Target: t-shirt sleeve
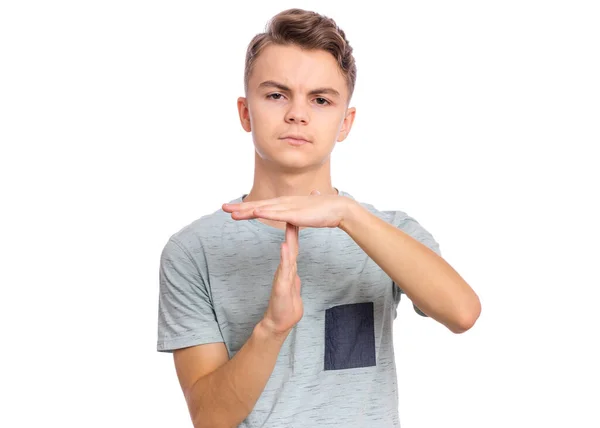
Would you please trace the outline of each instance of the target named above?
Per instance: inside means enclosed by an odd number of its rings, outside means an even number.
[[[160,258],[157,351],[170,353],[176,349],[208,343],[224,342],[215,314],[208,288],[206,278],[206,269],[202,270],[189,251],[173,235],[163,248]]]
[[[429,248],[441,257],[442,256],[439,244],[434,238],[430,232],[428,231],[414,218],[401,211],[396,211],[394,214],[393,224],[412,237]],[[417,306],[413,304],[414,311],[422,316],[427,317],[427,315],[420,310]],[[394,292],[400,292],[400,294],[405,294],[394,282]]]

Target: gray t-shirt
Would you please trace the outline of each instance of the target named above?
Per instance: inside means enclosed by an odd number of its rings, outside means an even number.
[[[402,292],[391,279],[345,232],[338,228],[307,228],[300,231],[297,263],[304,309],[304,316],[289,334],[282,347],[272,374],[254,408],[239,427],[305,428],[309,427],[382,428],[399,427],[397,379],[393,343],[393,323]],[[230,358],[245,344],[268,307],[274,274],[280,261],[280,245],[284,240],[285,232],[256,220],[233,220],[230,214],[220,209],[194,221],[171,236],[161,253],[157,351],[162,352],[213,342],[225,342]],[[364,208],[397,227],[441,255],[438,243],[415,219],[400,211],[379,211],[369,204],[360,202]],[[355,199],[349,194],[339,190],[340,195]],[[241,202],[245,194],[230,202]]]

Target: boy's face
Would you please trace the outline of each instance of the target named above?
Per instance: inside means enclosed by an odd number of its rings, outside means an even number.
[[[238,108],[242,125],[245,130],[252,133],[257,153],[264,159],[291,168],[301,168],[324,163],[334,148],[336,142],[344,140],[350,131],[355,114],[355,108],[347,108],[349,95],[346,82],[340,71],[336,61],[330,53],[322,50],[305,51],[295,46],[268,45],[259,55],[249,78],[247,98],[242,97],[238,98]],[[288,135],[306,140],[309,142],[297,146],[297,141],[286,139]]]

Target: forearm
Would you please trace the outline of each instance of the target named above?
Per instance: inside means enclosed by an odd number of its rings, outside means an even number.
[[[236,427],[250,414],[262,392],[273,370],[285,337],[272,335],[261,321],[254,329],[251,336],[237,353],[226,363],[213,372],[199,379],[193,387],[188,402],[193,404],[190,410],[195,428],[212,427],[210,428]]]
[[[377,263],[404,292],[419,309],[432,318],[443,324],[456,334],[467,330],[473,325],[480,313],[480,304],[478,296],[456,271],[442,258],[433,251],[393,225],[386,222],[368,211],[356,203],[350,203],[349,208],[340,226],[365,252],[373,261]]]

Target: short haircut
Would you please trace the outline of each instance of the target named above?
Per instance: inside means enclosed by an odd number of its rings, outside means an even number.
[[[256,35],[249,44],[246,53],[244,79],[244,88],[247,94],[249,78],[256,60],[264,48],[270,44],[283,45],[281,46],[292,45],[308,50],[323,50],[329,52],[336,60],[340,70],[346,80],[349,95],[348,102],[351,98],[354,90],[356,79],[356,66],[352,48],[346,39],[344,31],[339,28],[333,19],[324,16],[317,13],[296,8],[292,8],[281,12],[274,16],[268,23],[264,32]]]

